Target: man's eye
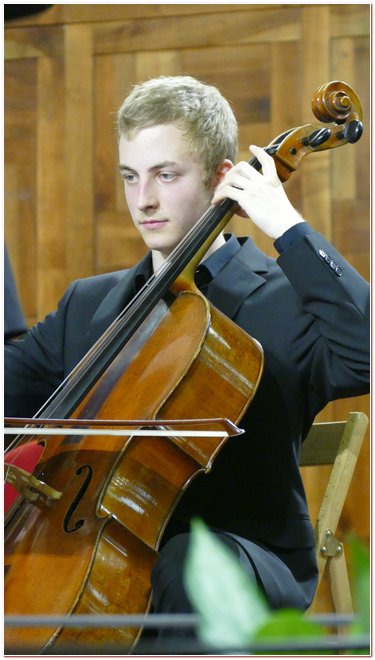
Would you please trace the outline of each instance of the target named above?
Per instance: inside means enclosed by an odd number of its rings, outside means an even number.
[[[172,172],[160,172],[159,174],[159,178],[164,181],[169,181],[173,180],[176,176],[176,174]]]
[[[131,173],[122,172],[122,177],[125,182],[129,183],[133,183],[135,180],[135,175]]]

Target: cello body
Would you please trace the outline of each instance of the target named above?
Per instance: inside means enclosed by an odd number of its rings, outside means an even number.
[[[190,438],[174,437],[172,428],[169,437],[133,437],[71,436],[55,436],[47,439],[38,468],[39,477],[63,495],[51,504],[42,500],[32,503],[23,500],[14,506],[5,529],[5,614],[41,615],[147,613],[150,605],[150,575],[162,534],[176,504],[191,480],[200,472],[209,470],[215,457],[225,440],[210,437]],[[262,372],[263,358],[260,345],[214,307],[198,292],[182,291],[159,302],[151,314],[117,356],[76,410],[73,417],[87,419],[190,419],[193,413],[200,418],[227,417],[237,423],[245,412],[255,392]],[[140,629],[8,628],[4,644],[10,649],[32,648],[34,652],[45,652],[77,642],[101,647],[110,642],[129,649],[140,635]]]

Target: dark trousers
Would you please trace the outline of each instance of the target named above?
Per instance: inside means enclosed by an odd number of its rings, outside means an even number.
[[[316,579],[316,570],[313,563],[307,562],[310,567],[306,567],[306,551],[290,551],[284,560],[270,549],[232,534],[215,532],[218,537],[233,553],[248,575],[255,580],[268,601],[271,609],[277,609],[283,607],[293,607],[303,610],[308,607],[314,594]],[[153,604],[153,613],[173,614],[178,613],[194,613],[193,608],[184,587],[184,567],[188,549],[190,534],[186,532],[171,537],[161,549],[151,577]],[[168,639],[172,645],[171,652],[183,652],[183,639],[187,645],[190,640],[197,640],[195,628],[160,627],[155,633],[146,632],[140,641],[147,639],[148,645],[153,637],[155,644],[155,652],[159,648],[161,654],[168,654]],[[301,572],[294,573],[288,565],[294,566],[294,562],[298,566],[304,567]]]
[[[185,589],[183,575],[190,537],[190,533],[181,533],[168,540],[161,550],[151,576],[151,580],[153,599],[153,605],[152,612],[158,614],[184,614],[195,613]],[[161,627],[157,630],[145,630],[140,641],[137,646],[137,653],[166,655],[171,654],[200,654],[205,651],[197,642],[198,637],[194,627],[189,628],[183,627]],[[256,579],[256,573],[244,550],[234,539],[224,534],[218,533],[220,540],[233,551],[234,555],[249,574]]]

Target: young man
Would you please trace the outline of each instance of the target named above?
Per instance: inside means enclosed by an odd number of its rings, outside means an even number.
[[[210,248],[196,274],[196,283],[210,301],[262,344],[265,360],[263,375],[256,395],[241,423],[247,434],[229,440],[218,456],[210,474],[195,479],[180,502],[164,535],[158,560],[152,574],[153,604],[155,612],[189,612],[191,608],[181,582],[191,515],[200,515],[234,552],[250,575],[259,583],[273,609],[290,606],[306,609],[313,598],[317,577],[313,535],[298,467],[299,446],[318,412],[332,399],[363,394],[369,390],[369,285],[326,240],[307,223],[291,205],[278,178],[272,158],[256,145],[250,148],[262,165],[262,174],[246,163],[232,164],[236,161],[237,125],[229,105],[215,88],[187,76],[158,78],[135,87],[119,110],[119,162],[127,203],[134,222],[150,252],[141,262],[128,270],[89,278],[72,283],[60,302],[57,310],[29,331],[24,338],[6,346],[6,415],[17,416],[33,415],[89,348],[187,233],[211,202],[215,204],[228,197],[236,201],[246,216],[275,241],[280,257],[275,261],[258,250],[250,239],[219,235]]]

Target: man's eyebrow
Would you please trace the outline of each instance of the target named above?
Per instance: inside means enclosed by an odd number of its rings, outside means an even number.
[[[166,167],[170,167],[172,166],[174,167],[179,165],[174,161],[163,161],[163,162],[156,164],[148,169],[151,171],[162,169]],[[125,170],[136,174],[136,170],[125,164],[119,164],[119,167],[120,171],[125,171]]]
[[[125,171],[130,171],[134,173],[135,173],[135,170],[128,166],[124,164],[119,164],[119,170],[122,171],[127,170]]]

